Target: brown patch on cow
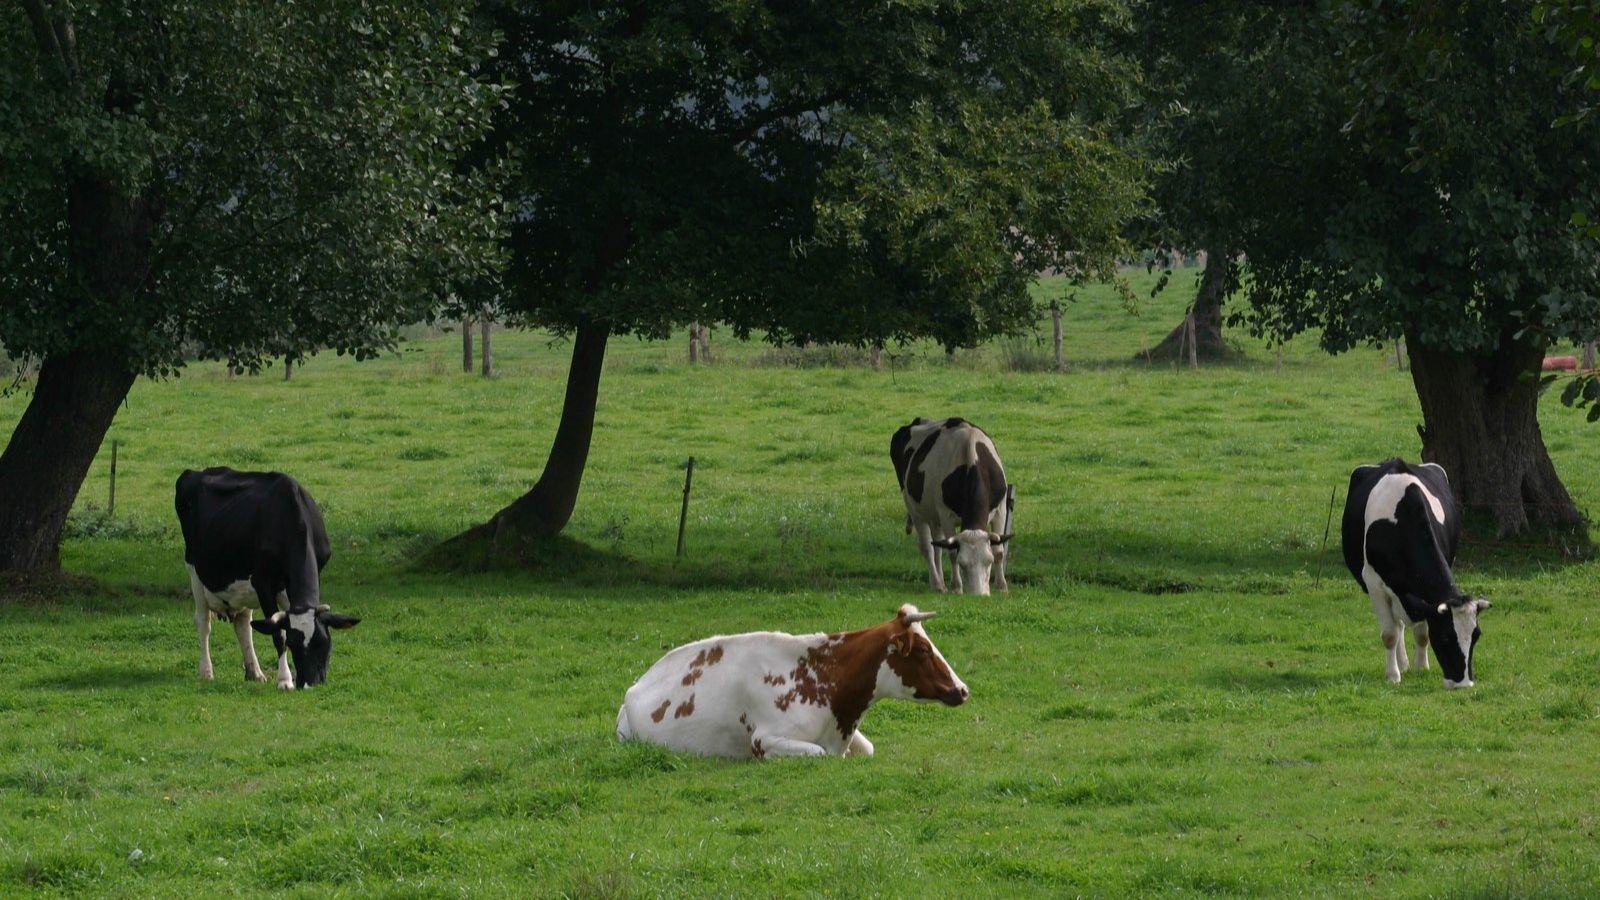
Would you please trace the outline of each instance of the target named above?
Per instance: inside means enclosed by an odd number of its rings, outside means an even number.
[[[651,713],[651,719],[657,723],[661,722],[664,717],[667,710],[671,705],[670,700],[663,700],[661,706]]]
[[[685,686],[693,685],[703,674],[703,669],[695,668],[690,671],[682,680],[682,684]]]
[[[707,666],[714,665],[721,661],[724,655],[724,648],[720,645],[714,645],[706,656],[705,663]]]
[[[832,711],[842,736],[848,738],[872,701],[878,667],[883,662],[892,634],[904,627],[896,620],[873,628],[846,634],[830,634],[820,643],[810,648],[804,657],[797,658],[795,668],[786,674],[789,690],[775,698],[775,706],[783,712],[796,703],[827,707]]]
[[[687,717],[693,714],[695,695],[691,694],[689,699],[679,704],[674,711],[674,718],[677,719]]]
[[[763,682],[768,685],[781,686],[787,683],[787,679],[782,675],[770,672],[763,675]]]
[[[689,663],[690,669],[703,667],[706,661],[707,655],[706,651],[703,647],[694,659]]]
[[[752,739],[750,745],[751,751],[753,758],[760,759],[764,758],[766,752],[760,739]]]

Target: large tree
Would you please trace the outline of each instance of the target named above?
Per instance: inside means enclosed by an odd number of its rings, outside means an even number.
[[[1034,272],[1055,267],[1082,276],[1110,274],[1120,224],[1140,203],[1141,166],[1116,135],[1114,124],[1136,78],[1134,69],[1103,46],[1109,32],[1125,27],[1126,10],[1114,0],[979,0],[975,2],[691,2],[668,5],[614,2],[490,3],[494,21],[506,36],[505,75],[517,85],[510,115],[497,135],[521,166],[506,304],[525,322],[569,333],[574,344],[565,402],[546,467],[533,488],[468,535],[498,540],[559,532],[573,511],[588,452],[607,340],[618,334],[661,335],[677,323],[722,321],[744,336],[757,329],[770,340],[869,343],[928,336],[954,347],[1024,324],[1035,314],[1025,290]]]
[[[1542,440],[1537,418],[1539,360],[1553,340],[1587,339],[1600,326],[1600,247],[1571,228],[1573,211],[1593,208],[1600,195],[1600,120],[1592,117],[1569,128],[1551,129],[1551,122],[1575,107],[1574,87],[1557,74],[1562,55],[1528,28],[1531,3],[1442,2],[1388,4],[1369,1],[1330,4],[1315,23],[1286,22],[1287,33],[1300,35],[1284,65],[1323,73],[1299,91],[1303,111],[1262,137],[1235,145],[1242,162],[1295,174],[1300,190],[1253,200],[1258,222],[1241,245],[1250,262],[1248,321],[1256,331],[1283,338],[1318,328],[1323,346],[1334,352],[1404,334],[1424,420],[1422,456],[1447,468],[1459,499],[1504,534],[1534,526],[1581,527],[1583,518],[1562,485]]]
[[[0,341],[10,354],[39,360],[38,382],[0,460],[0,571],[31,572],[56,568],[62,524],[110,423],[137,376],[171,374],[193,355],[253,368],[274,357],[292,360],[319,347],[366,356],[393,344],[397,325],[426,315],[455,278],[481,276],[492,266],[498,234],[479,175],[463,174],[456,157],[483,133],[500,96],[474,73],[490,46],[459,4],[338,0],[286,4],[200,0],[147,4],[22,0],[0,18],[0,297]]]
[[[1179,356],[1190,325],[1199,358],[1225,356],[1223,301],[1238,289],[1242,272],[1237,257],[1245,234],[1257,225],[1259,198],[1292,197],[1304,188],[1296,170],[1256,163],[1286,149],[1269,146],[1305,114],[1301,105],[1308,84],[1325,74],[1309,57],[1300,57],[1306,22],[1318,16],[1322,3],[1291,0],[1273,3],[1205,0],[1148,0],[1138,7],[1137,27],[1130,43],[1146,71],[1144,99],[1133,116],[1164,163],[1153,179],[1151,214],[1133,223],[1132,238],[1139,246],[1205,252],[1206,262],[1192,305],[1192,318],[1174,328],[1163,340],[1137,355],[1141,359]]]

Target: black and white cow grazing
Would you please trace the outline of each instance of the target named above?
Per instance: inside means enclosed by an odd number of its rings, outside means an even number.
[[[325,682],[331,648],[331,629],[348,629],[361,620],[333,613],[320,600],[320,571],[331,555],[322,515],[314,500],[295,479],[283,473],[239,472],[223,466],[199,471],[187,470],[177,479],[175,505],[184,538],[200,646],[199,678],[213,678],[209,644],[211,615],[231,619],[243,654],[247,680],[266,680],[255,653],[250,627],[272,637],[278,654],[278,688],[310,687]],[[264,611],[265,619],[250,621],[252,600]]]
[[[1432,463],[1413,466],[1396,457],[1378,465],[1364,465],[1352,472],[1342,524],[1343,551],[1350,571],[1370,596],[1387,652],[1387,678],[1398,683],[1408,663],[1404,632],[1410,623],[1416,643],[1416,658],[1408,662],[1411,670],[1426,669],[1430,643],[1448,689],[1473,686],[1473,650],[1479,638],[1478,614],[1492,605],[1486,599],[1465,597],[1458,589],[1451,570],[1461,530],[1458,510],[1444,468]]]
[[[915,419],[891,437],[891,454],[907,512],[908,529],[916,529],[919,547],[928,565],[930,586],[938,592],[946,590],[937,548],[949,550],[954,558],[953,575],[957,590],[980,595],[990,595],[991,571],[998,589],[1008,591],[1005,568],[1011,534],[1005,532],[1007,481],[992,440],[980,428],[958,417],[941,420]]]

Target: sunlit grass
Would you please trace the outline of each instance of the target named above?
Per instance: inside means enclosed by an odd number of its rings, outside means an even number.
[[[1329,359],[1308,344],[1276,350],[1244,340],[1245,362],[1197,371],[1128,362],[1172,325],[1188,294],[1168,291],[1131,317],[1102,289],[1066,307],[1068,373],[1006,371],[1004,349],[889,348],[884,369],[814,367],[714,334],[715,364],[689,369],[683,344],[612,341],[590,467],[569,535],[593,549],[537,572],[450,576],[411,569],[422,549],[490,515],[536,479],[558,414],[568,346],[537,334],[496,335],[497,378],[462,375],[454,336],[418,340],[396,357],[365,364],[318,356],[289,382],[197,366],[173,382],[139,384],[112,429],[119,446],[116,517],[104,517],[110,448],[91,472],[65,553],[69,570],[99,581],[52,599],[0,604],[0,893],[369,895],[1075,894],[1586,895],[1600,879],[1595,848],[1600,659],[1595,566],[1543,550],[1468,543],[1458,569],[1465,588],[1492,596],[1474,691],[1444,693],[1436,671],[1388,686],[1371,609],[1324,538],[1330,502],[1355,463],[1415,452],[1416,402],[1408,379],[1377,349]],[[883,703],[864,720],[877,757],[729,764],[613,740],[621,692],[668,647],[716,632],[843,629],[875,624],[906,600],[941,611],[928,630],[975,693],[962,708]],[[216,464],[289,470],[323,503],[335,549],[324,596],[363,625],[339,636],[328,685],[295,695],[243,682],[230,632],[213,636],[217,681],[201,685],[171,489],[182,468]],[[988,429],[1019,491],[1012,595],[982,599],[928,595],[886,458],[889,433],[915,415],[962,414]],[[1600,456],[1581,418],[1550,403],[1543,428],[1568,487],[1586,510],[1600,505]],[[697,458],[685,559],[673,558],[685,458]],[[0,432],[10,429],[26,397],[0,399]]]

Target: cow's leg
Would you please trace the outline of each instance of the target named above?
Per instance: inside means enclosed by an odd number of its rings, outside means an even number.
[[[200,656],[198,666],[198,677],[202,680],[212,680],[214,676],[213,665],[210,652],[211,612],[202,598],[197,593],[194,618],[198,634]]]
[[[958,562],[958,550],[950,550],[946,552],[949,558],[951,565],[952,580],[954,584],[956,593],[965,593],[965,588],[963,575]]]
[[[929,585],[932,590],[941,593],[945,591],[945,585],[942,573],[942,560],[938,549],[932,545],[933,536],[931,530],[927,525],[919,525],[917,529],[919,549],[924,558],[929,570]]]
[[[273,641],[277,656],[277,671],[276,684],[279,689],[293,690],[295,686],[292,672],[290,668],[287,646],[281,630],[273,632]],[[270,588],[263,588],[262,581],[253,579],[262,608],[266,618],[270,619],[281,610],[286,612],[290,604],[285,590],[273,592]]]
[[[1009,544],[1001,544],[996,549],[996,558],[993,571],[995,580],[995,588],[1004,593],[1009,593],[1009,587],[1006,575],[1006,563],[1009,556]]]
[[[1410,663],[1406,643],[1406,627],[1409,622],[1402,605],[1394,599],[1391,603],[1391,618],[1395,632],[1395,652],[1397,670],[1402,673],[1410,668]]]
[[[874,752],[874,745],[858,730],[853,733],[843,755],[848,756],[872,756]]]
[[[1389,598],[1380,591],[1374,591],[1371,595],[1374,611],[1379,624],[1381,637],[1386,650],[1386,678],[1392,683],[1398,683],[1401,679],[1400,663],[1396,653],[1397,647],[1403,652],[1403,626],[1395,622]]]
[[[1424,620],[1413,624],[1412,628],[1413,636],[1416,646],[1416,655],[1409,666],[1411,671],[1425,670],[1429,668],[1428,655],[1430,636],[1428,622]]]
[[[253,642],[253,634],[250,624],[251,612],[247,609],[234,611],[231,616],[236,636],[240,645],[243,662],[245,679],[251,681],[266,681],[266,676],[260,666]]]
[[[756,734],[752,736],[752,746],[759,742],[764,756],[773,757],[806,756],[827,756],[826,749],[817,744],[801,740],[776,736]]]

